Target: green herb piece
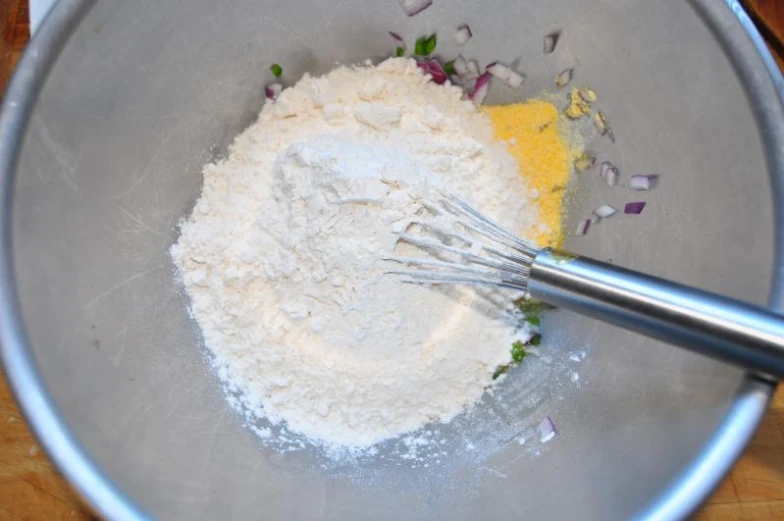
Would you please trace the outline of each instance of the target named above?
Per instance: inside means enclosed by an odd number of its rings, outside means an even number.
[[[525,350],[524,344],[518,340],[512,344],[511,354],[513,362],[520,363],[527,356],[527,352]]]
[[[425,56],[425,51],[427,39],[428,38],[422,37],[416,40],[414,52],[416,56]]]
[[[526,315],[525,317],[525,321],[535,327],[540,327],[541,323],[540,317],[539,317],[535,315]]]
[[[509,365],[502,365],[497,368],[493,374],[492,379],[494,380],[501,376],[501,375],[505,374],[509,371],[510,367]]]
[[[431,36],[427,37],[422,37],[418,38],[415,44],[415,56],[429,56],[435,50],[437,43],[437,38],[435,32]]]
[[[405,48],[401,46],[398,46],[396,49],[396,55],[397,57],[401,57],[405,56]]]
[[[454,63],[454,61],[451,61],[444,64],[444,70],[446,74],[451,76],[455,74]]]
[[[541,325],[541,320],[540,313],[548,309],[555,309],[550,305],[530,298],[522,297],[514,301],[514,305],[519,310],[518,321],[518,325],[521,329],[527,324],[538,329]],[[534,333],[528,341],[524,342],[518,340],[512,343],[510,352],[512,360],[509,364],[497,367],[493,375],[493,380],[504,374],[508,373],[512,367],[521,363],[529,355],[525,348],[528,346],[539,346],[543,336],[539,333]]]
[[[435,33],[434,33],[427,39],[426,43],[425,52],[426,50],[426,55],[428,55],[432,54],[435,50],[437,43],[437,37]]]
[[[281,66],[279,64],[275,63],[269,67],[271,71],[276,78],[279,78],[282,74],[283,71]]]

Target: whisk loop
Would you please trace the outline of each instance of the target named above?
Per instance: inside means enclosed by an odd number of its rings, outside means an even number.
[[[538,251],[536,247],[506,230],[497,223],[479,212],[457,195],[439,190],[434,190],[433,198],[423,201],[423,208],[433,216],[429,219],[422,217],[412,220],[404,231],[399,234],[398,241],[415,246],[435,257],[392,256],[384,260],[396,262],[408,268],[387,272],[402,277],[402,282],[439,284],[491,285],[526,291],[531,265]],[[420,227],[421,234],[412,234],[408,230]]]
[[[567,253],[538,249],[480,213],[456,195],[435,188],[432,198],[423,202],[424,215],[414,220],[399,234],[398,241],[418,248],[425,256],[392,256],[386,260],[401,264],[403,269],[388,272],[401,276],[404,282],[438,284],[487,285],[526,291],[535,299],[580,313],[744,368],[763,378],[784,379],[784,318],[765,309],[595,260]]]

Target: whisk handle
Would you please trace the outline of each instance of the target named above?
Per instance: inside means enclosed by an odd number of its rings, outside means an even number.
[[[530,270],[529,292],[535,298],[554,305],[572,310],[608,323],[686,348],[692,351],[742,367],[760,376],[784,380],[784,317],[763,308],[594,260],[559,252],[544,250],[537,255]]]

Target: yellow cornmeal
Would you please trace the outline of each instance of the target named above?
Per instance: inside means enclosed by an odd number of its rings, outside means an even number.
[[[559,128],[559,112],[554,104],[543,101],[528,101],[530,102],[499,106],[486,106],[482,109],[491,119],[493,126],[495,139],[507,142],[509,151],[517,161],[521,173],[530,188],[538,191],[539,222],[542,226],[524,234],[535,241],[539,246],[559,246],[562,240],[562,222],[564,197],[569,179],[572,160],[580,152],[568,144],[564,133]]]

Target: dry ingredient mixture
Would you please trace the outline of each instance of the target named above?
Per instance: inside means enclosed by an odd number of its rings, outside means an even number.
[[[522,233],[542,246],[557,247],[562,243],[563,200],[568,187],[572,161],[582,153],[580,144],[571,142],[564,135],[560,114],[556,106],[548,101],[534,100],[528,102],[501,106],[487,106],[482,110],[491,120],[496,140],[507,142],[509,151],[519,165],[520,173],[529,187],[537,194],[535,199],[538,209],[537,225]]]
[[[463,288],[434,288],[402,284],[388,274],[384,257],[407,246],[395,245],[395,231],[404,229],[421,208],[421,202],[436,183],[464,195],[479,209],[508,227],[548,245],[559,241],[562,195],[569,175],[571,155],[559,138],[557,109],[548,103],[540,102],[479,110],[457,87],[433,84],[412,59],[392,58],[375,67],[341,67],[321,78],[307,76],[265,105],[256,123],[236,138],[227,159],[205,166],[203,192],[171,252],[191,300],[192,310],[223,379],[240,395],[241,408],[323,443],[362,447],[414,430],[433,420],[447,421],[474,404],[494,381],[495,370],[512,362],[511,344],[528,341],[534,333],[528,325],[518,329],[508,321],[509,296]],[[512,126],[512,122],[529,121],[528,126]]]

